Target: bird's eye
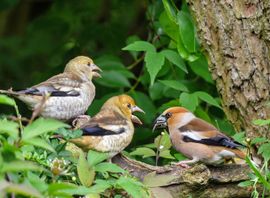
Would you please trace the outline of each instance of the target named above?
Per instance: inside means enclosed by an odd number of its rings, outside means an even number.
[[[90,61],[89,63],[88,61],[87,66],[89,66],[90,68],[91,64]]]
[[[127,107],[130,108],[131,108],[131,104],[127,104]]]
[[[165,114],[165,116],[167,119],[171,117],[173,115],[171,114],[173,113],[169,112]]]

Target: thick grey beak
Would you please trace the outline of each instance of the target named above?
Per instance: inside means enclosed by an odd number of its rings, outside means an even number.
[[[131,118],[132,122],[142,125],[143,124],[140,119],[136,116],[135,115],[131,115]],[[132,114],[134,112],[138,112],[145,113],[142,109],[137,106],[132,106],[134,107],[131,107]]]
[[[163,115],[161,115],[155,120],[154,125],[152,131],[153,133],[155,129],[158,128],[166,128],[167,126],[167,118]]]
[[[100,72],[102,72],[102,71],[97,65],[93,64],[92,63],[90,67],[91,67],[93,73],[93,77],[101,78]]]
[[[142,109],[137,106],[133,106],[132,108],[131,106],[131,111],[134,112],[138,112],[145,113]]]

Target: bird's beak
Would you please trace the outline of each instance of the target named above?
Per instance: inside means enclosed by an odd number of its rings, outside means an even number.
[[[131,118],[132,122],[142,125],[143,124],[140,119],[136,116],[135,115],[131,115]],[[133,106],[131,109],[132,113],[134,112],[138,112],[145,113],[142,109],[137,106]]]
[[[152,131],[153,131],[157,128],[166,128],[167,126],[167,118],[163,115],[161,115],[155,120],[154,125]]]
[[[91,66],[93,74],[93,77],[101,78],[100,72],[102,72],[102,71],[97,65],[93,64]]]
[[[132,113],[134,112],[138,112],[145,113],[142,109],[137,106],[133,106],[131,109]]]

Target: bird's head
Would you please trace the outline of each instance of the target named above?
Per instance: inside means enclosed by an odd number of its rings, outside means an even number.
[[[92,59],[86,56],[77,56],[69,61],[66,66],[65,68],[65,72],[69,72],[74,73],[80,76],[81,77],[86,77],[87,80],[92,80],[93,77],[101,77],[100,73],[102,70],[96,65],[94,63]]]
[[[139,112],[144,113],[144,111],[136,105],[136,104],[133,98],[125,94],[121,94],[123,95],[120,95],[112,97],[105,102],[102,108],[116,108],[120,111],[121,111],[124,116],[129,119],[133,122],[138,124],[142,124],[141,120],[136,116],[132,114],[135,112]]]
[[[186,109],[182,107],[172,107],[167,109],[159,116],[158,116],[154,123],[153,130],[153,131],[157,128],[165,128],[169,125],[171,125],[177,122],[181,122],[181,120],[186,119],[184,118],[190,114],[193,118],[193,114],[191,113]]]

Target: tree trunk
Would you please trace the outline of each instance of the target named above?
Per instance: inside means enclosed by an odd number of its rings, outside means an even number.
[[[140,179],[149,189],[151,193],[151,198],[184,198],[188,197],[205,198],[247,198],[251,196],[252,191],[252,187],[244,188],[238,186],[237,184],[245,180],[249,179],[248,175],[251,171],[249,167],[246,165],[229,164],[217,167],[208,167],[202,164],[196,165],[189,169],[184,169],[177,166],[152,166],[126,157],[122,155],[117,155],[111,160],[134,176]],[[257,190],[262,191],[262,188],[258,186]]]
[[[212,76],[216,83],[218,90],[221,95],[224,110],[228,118],[233,124],[237,131],[246,131],[246,135],[252,138],[260,136],[264,136],[270,138],[269,127],[267,126],[260,127],[252,124],[252,120],[270,118],[270,105],[268,104],[270,100],[269,92],[270,88],[270,53],[269,49],[270,45],[270,1],[265,0],[227,0],[223,1],[211,0],[190,0],[188,3],[196,24],[198,36],[209,62],[209,66]]]

